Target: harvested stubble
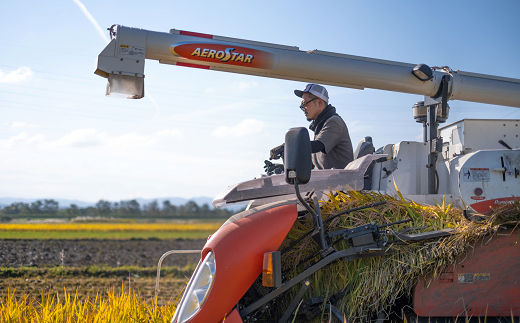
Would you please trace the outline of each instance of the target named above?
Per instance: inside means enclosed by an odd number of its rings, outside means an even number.
[[[139,294],[130,289],[117,294],[112,290],[108,291],[107,296],[96,295],[95,297],[80,300],[77,294],[72,295],[65,291],[62,295],[47,294],[41,296],[41,301],[27,296],[16,297],[16,291],[8,292],[8,297],[0,300],[0,321],[16,323],[35,322],[44,322],[48,323],[57,322],[83,322],[87,323],[102,322],[169,322],[177,308],[171,303],[161,306],[154,301],[150,303],[142,300]]]
[[[348,291],[343,298],[336,303],[337,307],[344,312],[351,321],[366,322],[373,316],[383,312],[387,314],[397,298],[404,295],[410,296],[413,287],[421,277],[435,278],[446,267],[454,264],[457,259],[465,253],[466,249],[488,234],[491,239],[502,227],[520,225],[520,205],[516,201],[512,210],[499,209],[483,223],[477,223],[466,220],[461,209],[453,207],[444,200],[435,206],[425,206],[405,200],[401,194],[396,198],[373,192],[362,193],[358,192],[338,193],[328,196],[329,201],[322,203],[321,210],[324,220],[342,211],[383,201],[387,202],[386,204],[342,215],[325,224],[327,233],[345,228],[350,228],[373,222],[381,225],[407,219],[413,221],[391,227],[395,232],[408,228],[419,228],[407,233],[417,233],[452,228],[456,232],[448,237],[432,241],[401,245],[392,245],[386,246],[395,253],[384,257],[377,257],[351,261],[338,261],[311,276],[312,284],[306,294],[305,299],[322,296],[331,295],[348,287]],[[303,265],[299,262],[317,253],[319,249],[310,236],[298,243],[294,248],[282,255],[282,266],[289,278],[293,278],[309,266],[319,260],[318,256]],[[311,220],[296,222],[280,248],[281,251],[314,227]],[[349,247],[344,240],[334,246],[340,251]],[[286,296],[286,306],[298,291],[292,290],[291,294]]]

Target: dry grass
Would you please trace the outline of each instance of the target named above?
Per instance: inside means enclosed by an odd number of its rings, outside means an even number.
[[[335,195],[329,195],[330,200],[322,204],[323,219],[327,219],[341,211],[386,200],[386,204],[343,215],[326,224],[326,231],[330,232],[345,228],[350,228],[368,223],[375,222],[380,225],[411,218],[412,222],[397,225],[391,228],[396,232],[408,228],[420,228],[407,233],[427,232],[447,228],[455,229],[455,234],[438,240],[404,245],[389,245],[388,248],[395,253],[388,256],[371,258],[346,262],[338,261],[311,276],[313,282],[305,298],[331,295],[349,286],[349,291],[336,305],[353,321],[367,322],[371,315],[388,310],[398,297],[410,294],[413,286],[417,283],[420,277],[428,276],[434,278],[447,266],[453,265],[458,257],[464,254],[466,249],[484,236],[493,236],[498,230],[506,225],[518,225],[520,220],[520,205],[516,202],[514,211],[498,210],[485,223],[475,223],[467,220],[463,217],[461,209],[453,208],[449,202],[442,200],[435,206],[425,206],[407,201],[401,196],[396,198],[372,192],[363,193],[357,192],[343,193],[339,192]],[[300,262],[320,250],[310,236],[305,238],[291,250],[282,255],[282,266],[291,278],[302,272],[304,268],[319,260],[319,256],[304,265]],[[305,233],[313,228],[312,220],[296,222],[280,249],[281,251]],[[339,250],[348,248],[346,242],[342,241],[334,246]]]
[[[71,294],[64,290],[62,295],[51,294],[43,295],[38,299],[28,296],[18,296],[15,290],[9,291],[7,297],[0,300],[0,321],[13,323],[44,322],[48,323],[59,322],[89,322],[170,322],[176,309],[172,302],[162,306],[156,304],[154,300],[150,303],[144,301],[138,293],[129,288],[117,294],[114,289],[110,290],[106,296],[97,295],[83,300],[79,299],[77,293]]]
[[[15,290],[17,295],[26,295],[30,298],[39,302],[41,301],[42,293],[45,295],[49,294],[62,296],[65,288],[68,291],[74,291],[80,301],[88,300],[93,295],[107,296],[108,291],[113,290],[117,293],[128,289],[128,285],[131,284],[133,290],[138,290],[143,302],[151,305],[155,295],[155,277],[143,277],[132,274],[125,277],[91,277],[85,276],[73,277],[69,276],[61,277],[40,277],[18,278],[3,278],[0,282],[0,300],[7,299],[9,293]],[[160,283],[161,288],[157,298],[157,305],[165,305],[169,302],[173,302],[186,285],[189,278],[177,277],[162,275]]]

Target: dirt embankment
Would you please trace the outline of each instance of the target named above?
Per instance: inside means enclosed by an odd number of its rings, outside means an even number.
[[[0,240],[0,266],[7,267],[34,266],[38,267],[63,265],[76,267],[83,266],[109,266],[113,267],[124,266],[134,266],[151,267],[156,266],[159,259],[166,252],[172,250],[201,250],[205,243],[206,239],[182,240],[150,240]],[[163,262],[163,266],[178,266],[183,267],[189,263],[197,263],[200,258],[200,254],[182,255],[167,256]]]

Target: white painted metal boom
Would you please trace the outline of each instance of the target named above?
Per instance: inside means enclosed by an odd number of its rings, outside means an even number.
[[[449,73],[452,77],[449,93],[449,100],[460,100],[516,107],[520,107],[520,80],[458,71],[435,70],[431,80],[421,81],[412,74],[413,64],[382,60],[315,50],[307,52],[294,47],[174,30],[169,33],[148,31],[140,29],[116,26],[115,36],[98,58],[97,74],[108,78],[107,94],[121,93],[130,98],[141,98],[144,94],[144,59],[159,60],[160,63],[283,79],[360,89],[369,88],[435,97],[439,96],[442,77]]]

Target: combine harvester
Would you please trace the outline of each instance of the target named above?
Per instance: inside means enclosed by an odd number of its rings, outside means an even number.
[[[110,29],[111,41],[98,57],[96,74],[108,79],[106,94],[136,99],[144,97],[144,59],[153,59],[165,64],[360,89],[369,88],[422,95],[424,100],[413,104],[413,115],[416,121],[424,124],[424,142],[406,141],[387,145],[375,150],[370,137],[366,137],[358,144],[353,161],[344,169],[319,170],[311,171],[309,135],[305,128],[292,128],[286,133],[285,174],[265,176],[231,186],[216,197],[213,203],[216,207],[237,203],[250,202],[247,210],[232,217],[210,238],[201,253],[201,260],[190,280],[172,322],[271,322],[261,316],[270,307],[276,306],[276,300],[291,288],[301,288],[276,322],[292,322],[295,311],[311,282],[310,276],[339,259],[347,261],[385,255],[386,236],[376,224],[326,233],[317,202],[326,192],[372,190],[391,195],[396,195],[396,186],[405,198],[423,204],[432,204],[445,198],[464,210],[464,215],[469,219],[486,217],[497,207],[515,203],[520,195],[520,120],[487,120],[465,119],[439,129],[438,124],[447,121],[449,111],[448,100],[461,100],[520,108],[520,80],[453,70],[447,67],[431,68],[424,64],[417,65],[314,50],[307,52],[295,47],[175,30],[165,33],[113,25]],[[426,287],[417,285],[411,305],[418,319],[438,317],[448,318],[462,315],[512,318],[520,315],[520,252],[514,246],[517,238],[512,235],[491,246],[475,249],[474,255],[464,263]],[[307,212],[314,217],[316,242],[321,249],[319,261],[294,278],[286,280],[281,270],[279,247],[299,215]],[[437,238],[451,234],[447,230],[418,235],[400,234],[399,239],[415,241]],[[331,245],[330,240],[337,235],[347,240],[351,248],[337,252]],[[266,294],[255,293],[254,283],[259,280],[270,289]],[[326,309],[342,322],[344,315],[330,303]]]

